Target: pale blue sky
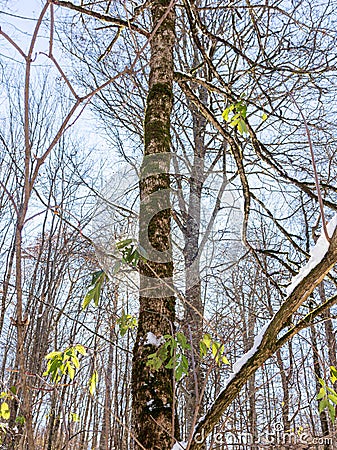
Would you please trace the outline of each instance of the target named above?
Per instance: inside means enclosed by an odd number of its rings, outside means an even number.
[[[15,41],[22,49],[26,54],[28,49],[33,31],[37,20],[46,1],[38,0],[0,0],[0,28]],[[106,147],[106,143],[97,131],[97,119],[90,112],[90,108],[87,108],[75,125],[68,133],[76,134],[84,145],[84,151],[90,151],[93,157],[95,152],[97,160],[102,158]],[[11,86],[23,85],[23,77],[20,81],[17,77],[20,76],[17,68],[24,65],[24,61],[21,55],[7,41],[4,37],[0,36],[0,66],[5,74],[5,79],[9,80]],[[43,55],[38,55],[39,52],[43,52],[48,53],[49,47],[49,32],[48,28],[49,12],[47,12],[45,21],[40,30],[39,35],[34,52],[37,56],[33,64],[32,77],[36,74],[41,74],[41,66],[48,67],[54,67],[53,63]],[[62,67],[65,73],[70,74],[71,70],[69,61],[57,51],[57,36],[54,36],[54,55]],[[56,17],[59,16],[60,8],[55,7]],[[59,73],[55,71],[55,77],[59,78]],[[63,92],[67,93],[66,88]]]
[[[9,0],[5,2],[0,2],[0,24],[3,31],[5,32],[18,43],[25,47],[28,45],[28,40],[34,28],[37,19],[40,13],[42,2],[38,0]],[[45,39],[40,39],[37,49],[42,51],[47,43]],[[12,57],[16,55],[15,50],[7,50],[4,54]],[[1,53],[4,53],[4,42],[0,42]],[[44,34],[42,31],[41,38]],[[26,19],[20,18],[25,17]]]

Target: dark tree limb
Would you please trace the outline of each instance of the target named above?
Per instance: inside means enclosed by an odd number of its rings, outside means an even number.
[[[332,237],[329,249],[322,259],[301,281],[287,298],[281,307],[275,315],[264,332],[260,343],[255,350],[249,352],[247,359],[239,370],[233,374],[224,388],[202,420],[198,424],[195,430],[194,437],[202,435],[206,437],[214,428],[220,420],[222,415],[238,395],[241,389],[248,380],[281,346],[302,329],[309,325],[312,318],[315,317],[336,302],[336,296],[326,302],[309,314],[293,328],[280,338],[278,336],[290,318],[308,298],[337,262],[337,231],[335,230]],[[189,450],[198,450],[202,448],[202,444],[192,440]]]

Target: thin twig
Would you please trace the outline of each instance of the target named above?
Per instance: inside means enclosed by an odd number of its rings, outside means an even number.
[[[16,42],[12,40],[0,27],[0,34],[16,49],[21,55],[25,60],[27,60],[27,56],[19,46],[19,45],[15,43]]]
[[[311,138],[311,134],[309,128],[308,123],[304,114],[302,110],[295,99],[291,91],[288,91],[286,87],[285,88],[289,95],[299,112],[303,120],[305,128],[311,156],[312,164],[313,169],[318,201],[320,209],[322,220],[322,225],[325,236],[328,242],[330,243],[331,239],[328,233],[324,212],[324,207],[323,202],[317,170],[313,146]]]
[[[150,33],[136,25],[127,21],[104,14],[103,14],[83,8],[83,7],[75,5],[71,2],[65,1],[52,0],[51,2],[55,5],[62,6],[80,13],[86,15],[93,17],[99,20],[104,22],[111,23],[116,26],[121,27],[119,26],[125,27],[137,32],[142,35],[148,38],[150,35]]]

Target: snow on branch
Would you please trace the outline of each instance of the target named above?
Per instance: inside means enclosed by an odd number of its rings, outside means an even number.
[[[334,266],[337,262],[337,234],[335,230],[337,226],[337,213],[331,220],[327,226],[328,236],[332,238],[330,244],[324,233],[320,236],[311,252],[311,257],[307,263],[293,279],[287,290],[288,296],[270,321],[265,324],[255,339],[253,347],[238,360],[233,366],[233,370],[220,393],[206,413],[198,422],[195,428],[193,436],[197,436],[202,432],[205,438],[211,433],[215,426],[221,419],[222,415],[235,399],[242,388],[252,374],[286,342],[277,339],[278,335],[291,315],[298,309]],[[188,449],[193,450],[201,450],[202,444],[193,438]],[[287,340],[295,334],[290,333]],[[302,328],[298,327],[297,332]],[[180,450],[179,447],[173,450]]]
[[[320,263],[327,252],[330,244],[327,239],[324,233],[322,232],[315,245],[310,252],[310,258],[305,266],[302,267],[297,275],[293,277],[289,286],[287,287],[286,292],[288,297],[298,285],[312,270],[315,267]],[[331,238],[336,227],[337,223],[337,212],[327,225],[327,229],[329,237]]]
[[[253,347],[243,355],[234,363],[233,368],[233,372],[232,376],[239,372],[239,371],[242,367],[255,353],[259,347],[262,341],[264,335],[271,321],[271,320],[264,325],[257,336],[255,337]]]
[[[320,263],[327,252],[330,244],[327,239],[324,232],[322,232],[315,245],[311,250],[309,259],[306,265],[304,265],[296,276],[292,278],[291,284],[286,289],[288,298],[294,290],[305,277]],[[233,367],[233,371],[226,380],[226,386],[228,384],[246,363],[257,351],[261,343],[265,333],[273,319],[271,319],[264,325],[257,336],[255,337],[253,346],[234,363]],[[327,230],[330,238],[332,237],[337,225],[337,212],[327,225]]]

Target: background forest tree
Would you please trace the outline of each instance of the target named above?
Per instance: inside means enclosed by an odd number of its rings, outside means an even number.
[[[336,205],[335,130],[336,16],[333,2],[197,2],[71,2],[53,1],[42,5],[40,19],[33,19],[29,44],[4,23],[1,28],[1,197],[1,386],[2,444],[7,449],[171,449],[178,440],[186,442],[179,447],[194,450],[204,445],[194,438],[209,434],[206,448],[227,448],[226,437],[236,442],[232,448],[258,448],[239,441],[246,432],[256,436],[274,432],[276,423],[286,430],[322,437],[312,448],[335,448],[334,398],[326,399],[331,408],[319,410],[316,396],[325,381],[332,389],[329,366],[336,366],[335,317],[335,289],[336,235],[332,235]],[[75,349],[74,358],[59,381],[46,376],[47,353]],[[321,229],[326,253],[291,290],[285,288],[309,258],[310,248],[317,242]],[[163,349],[161,335],[171,335],[178,346],[167,369],[160,359]],[[10,2],[2,2],[3,17],[19,16]],[[153,277],[165,280],[154,287],[161,292],[152,297]],[[329,247],[324,239],[326,224],[331,218]],[[157,356],[158,371],[148,363],[150,354]],[[146,195],[160,192],[154,203],[146,203]],[[150,248],[143,249],[149,225]],[[166,252],[164,261],[150,251]],[[95,139],[87,132],[92,126]]]

